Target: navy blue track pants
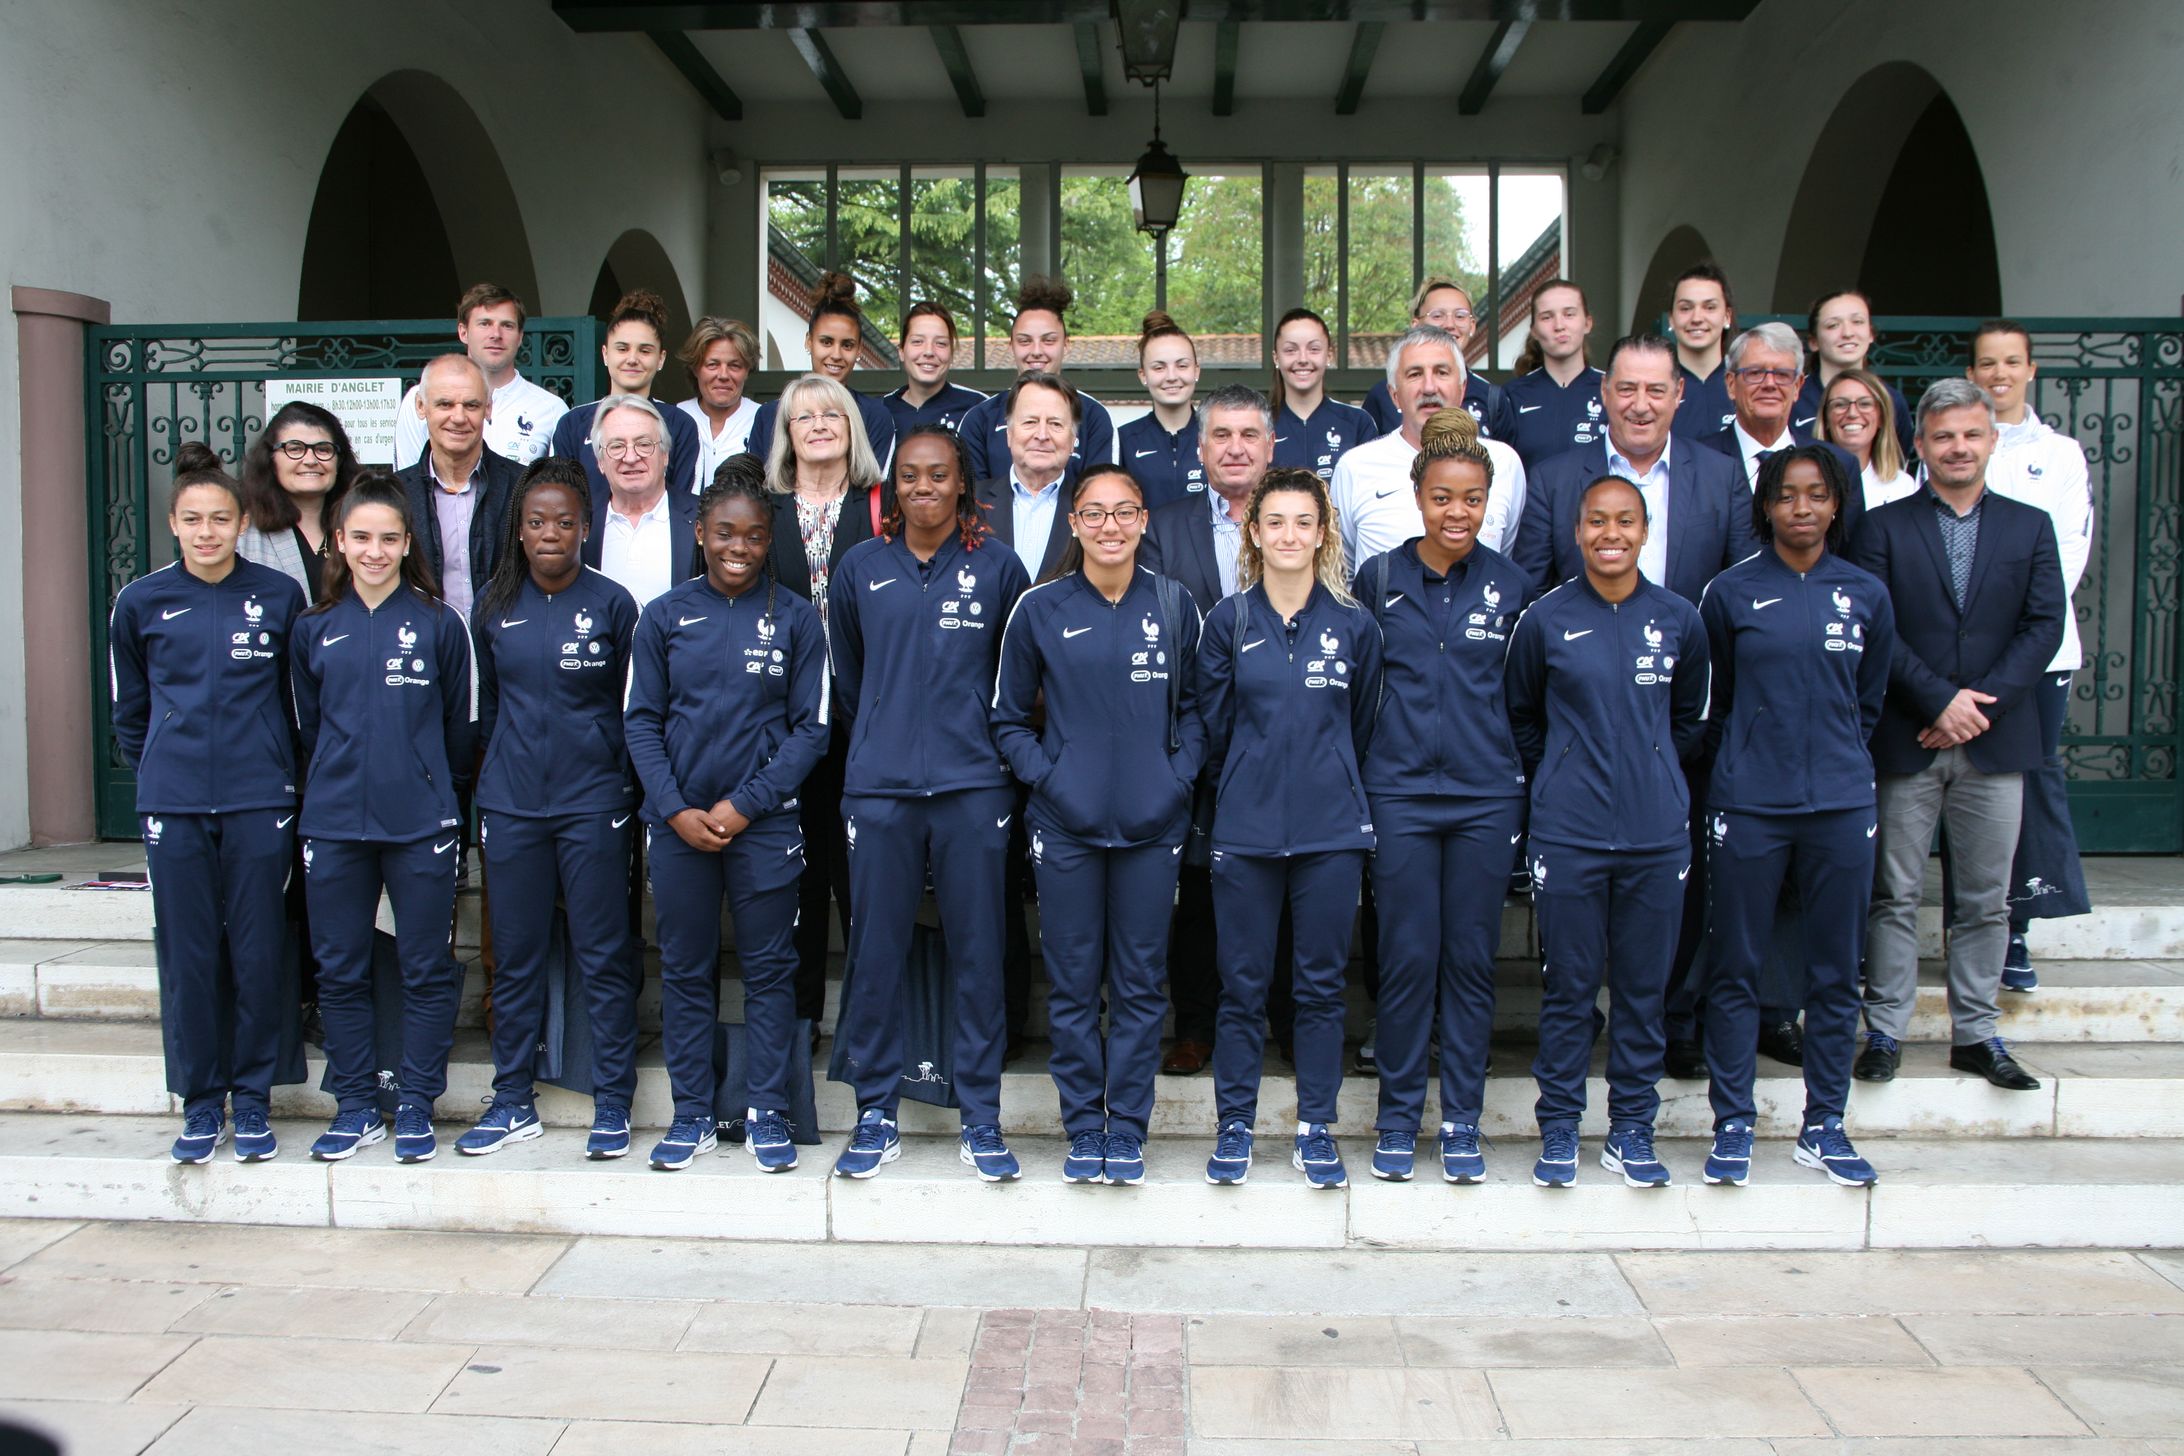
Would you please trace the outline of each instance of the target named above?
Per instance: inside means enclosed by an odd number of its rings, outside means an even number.
[[[1221,991],[1213,1060],[1219,1121],[1255,1122],[1263,1066],[1267,1000],[1271,982],[1294,966],[1294,1047],[1299,1121],[1334,1124],[1342,1077],[1345,977],[1365,856],[1363,849],[1264,858],[1215,849],[1210,864]],[[1279,958],[1281,910],[1286,902],[1293,927],[1293,963]]]
[[[430,1104],[443,1092],[463,979],[451,946],[459,833],[452,829],[435,836],[403,843],[313,839],[305,842],[306,885],[314,950],[319,966],[319,997],[330,1083],[342,1112],[377,1108],[372,970],[374,927],[382,888],[391,902],[403,998],[400,1066],[396,1069],[400,1101]]]

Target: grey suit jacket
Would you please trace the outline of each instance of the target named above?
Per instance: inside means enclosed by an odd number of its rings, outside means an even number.
[[[237,554],[244,559],[279,570],[296,581],[308,603],[313,597],[310,581],[299,546],[292,530],[265,534],[254,526],[245,526],[237,545]]]

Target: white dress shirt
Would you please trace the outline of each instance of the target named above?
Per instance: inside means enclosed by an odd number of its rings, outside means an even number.
[[[1365,561],[1424,533],[1409,473],[1418,451],[1398,430],[1343,453],[1336,464],[1330,492],[1349,572],[1354,573]],[[1526,490],[1525,468],[1515,450],[1500,441],[1480,439],[1493,463],[1493,479],[1478,540],[1496,550],[1507,552],[1522,516]]]
[[[522,466],[547,453],[555,425],[568,408],[558,396],[515,373],[508,382],[493,392],[490,413],[483,432],[488,449]],[[394,465],[398,470],[415,463],[427,447],[427,426],[416,410],[422,383],[410,387],[397,410]]]
[[[674,527],[667,492],[664,488],[656,505],[634,521],[608,503],[599,563],[602,573],[628,590],[641,608],[674,585],[673,563]]]
[[[1780,437],[1772,444],[1763,444],[1748,434],[1739,420],[1733,422],[1732,426],[1748,488],[1755,490],[1761,463],[1758,457],[1763,453],[1771,454],[1794,448],[1798,443],[1793,433],[1786,424]]]
[[[1661,454],[1649,469],[1641,472],[1610,442],[1606,452],[1606,472],[1630,482],[1638,488],[1648,510],[1648,537],[1639,554],[1640,569],[1647,581],[1664,585],[1668,566],[1668,518],[1671,507],[1671,452],[1675,446],[1672,433],[1665,442]]]
[[[693,483],[693,493],[701,493],[712,480],[719,465],[727,459],[748,449],[749,435],[761,406],[746,396],[742,399],[716,435],[711,420],[696,399],[683,400],[676,407],[690,416],[698,428],[701,447],[698,477]]]
[[[1058,477],[1045,488],[1036,490],[1021,483],[1012,467],[1009,477],[1012,503],[1013,546],[1030,579],[1035,582],[1039,579],[1056,512],[1060,507],[1064,477]]]
[[[1861,482],[1864,508],[1868,511],[1915,493],[1920,482],[1913,470],[1905,469],[1889,480],[1883,481],[1876,476],[1873,465],[1869,462],[1861,468]]]

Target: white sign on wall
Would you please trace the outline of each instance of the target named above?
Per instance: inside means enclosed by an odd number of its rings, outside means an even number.
[[[388,375],[341,378],[268,379],[265,385],[265,418],[270,419],[281,407],[296,400],[322,407],[341,420],[358,462],[391,467],[394,463],[396,419],[405,387],[401,377]]]

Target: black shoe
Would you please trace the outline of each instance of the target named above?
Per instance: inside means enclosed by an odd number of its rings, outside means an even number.
[[[2017,1063],[2002,1038],[1992,1037],[1978,1043],[1952,1046],[1948,1064],[1954,1069],[1983,1075],[1990,1083],[2006,1090],[2028,1091],[2040,1089],[2041,1084]]]
[[[1694,1039],[1670,1037],[1667,1042],[1665,1056],[1665,1071],[1668,1078],[1680,1080],[1705,1080],[1709,1074],[1701,1043]]]
[[[1859,1080],[1871,1082],[1887,1082],[1895,1079],[1901,1057],[1901,1046],[1895,1039],[1876,1032],[1868,1035],[1866,1048],[1859,1055],[1854,1066],[1854,1076]]]
[[[1758,1052],[1787,1065],[1802,1067],[1803,1047],[1801,1028],[1795,1020],[1785,1020],[1780,1022],[1762,1023],[1758,1039]]]

